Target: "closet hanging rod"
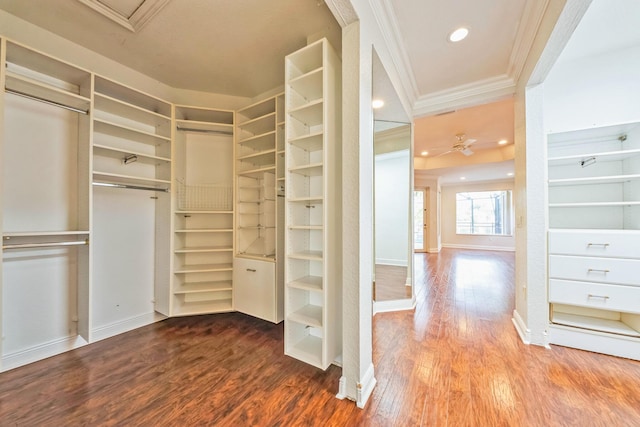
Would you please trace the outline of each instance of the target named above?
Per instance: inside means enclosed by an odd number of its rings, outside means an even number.
[[[176,130],[183,131],[195,132],[206,133],[212,133],[226,135],[233,135],[233,132],[229,131],[212,130],[200,129],[182,127],[178,126]]]
[[[55,106],[59,107],[75,112],[87,115],[90,111],[81,109],[64,104],[49,100],[22,92],[7,88],[4,88],[6,92],[29,99],[38,101],[46,104]]]
[[[164,188],[158,188],[152,187],[140,186],[125,184],[120,184],[100,182],[93,182],[92,184],[95,186],[99,186],[116,188],[131,189],[142,190],[162,192],[169,192],[169,190]]]
[[[36,243],[14,244],[4,245],[2,247],[3,250],[8,249],[20,249],[39,248],[50,247],[71,246],[88,245],[90,240],[87,239],[79,241],[56,242]]]

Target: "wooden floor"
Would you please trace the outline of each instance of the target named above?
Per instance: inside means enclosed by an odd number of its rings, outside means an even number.
[[[407,267],[376,264],[375,269],[374,301],[385,301],[411,298],[411,287],[406,285],[407,279]]]
[[[365,410],[358,410],[353,402],[335,399],[340,369],[332,366],[325,373],[282,355],[283,325],[273,325],[239,314],[229,314],[171,319],[64,354],[0,374],[0,426],[396,426],[640,426],[640,363],[556,346],[550,350],[521,343],[510,321],[513,304],[513,253],[444,250],[439,254],[416,254],[417,307],[413,311],[377,314],[374,319],[374,360],[378,383]]]

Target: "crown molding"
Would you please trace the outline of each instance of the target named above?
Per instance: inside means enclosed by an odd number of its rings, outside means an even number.
[[[516,83],[510,76],[503,74],[503,75],[482,80],[462,85],[441,91],[435,92],[421,97],[414,103],[413,116],[414,118],[446,112],[453,110],[472,106],[507,98],[514,94]]]
[[[388,0],[369,0],[372,10],[388,49],[394,66],[404,91],[410,103],[414,104],[419,95],[417,83],[408,55],[404,47],[396,16],[390,3]]]
[[[507,72],[514,82],[518,82],[523,69],[536,37],[549,2],[549,0],[527,0],[513,46],[510,57]]]
[[[341,28],[343,28],[354,22],[358,20],[358,16],[353,7],[350,0],[323,0],[336,19]]]
[[[170,0],[142,0],[139,6],[133,14],[129,17],[121,14],[104,4],[98,0],[77,0],[117,24],[132,32],[136,32],[142,29]]]

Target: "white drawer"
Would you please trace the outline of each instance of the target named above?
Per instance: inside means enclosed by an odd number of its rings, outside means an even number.
[[[606,257],[629,258],[640,258],[640,232],[633,230],[549,230],[549,254],[556,254]]]
[[[570,305],[625,312],[632,313],[640,313],[640,287],[632,287],[626,286],[570,281],[551,279],[549,282],[549,302]]]
[[[581,257],[573,256],[549,255],[549,277],[553,278],[584,281],[630,285],[635,286],[640,286],[640,260],[619,259],[611,258]]]
[[[275,262],[256,260],[238,257],[234,259],[233,282],[233,302],[235,310],[256,317],[277,323],[276,314],[275,264]]]

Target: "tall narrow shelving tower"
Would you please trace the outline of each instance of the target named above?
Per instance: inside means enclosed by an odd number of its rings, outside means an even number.
[[[321,39],[287,56],[285,60],[285,114],[286,118],[285,147],[286,155],[285,174],[286,188],[285,221],[285,354],[322,369],[341,358],[342,349],[341,294],[341,137],[340,60],[326,39]]]

